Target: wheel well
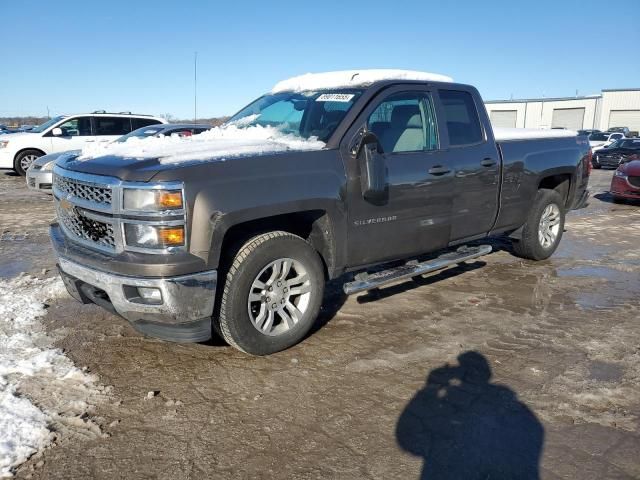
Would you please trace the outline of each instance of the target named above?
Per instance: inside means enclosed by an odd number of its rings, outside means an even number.
[[[571,182],[571,174],[558,174],[546,177],[541,180],[539,185],[539,189],[549,189],[557,191],[563,199],[566,207],[568,199]]]
[[[31,150],[38,152],[40,152],[42,156],[47,154],[45,152],[37,148],[24,148],[16,152],[16,153],[14,157],[14,163],[20,154],[26,151]]]
[[[325,274],[329,275],[335,263],[333,233],[328,215],[324,210],[310,210],[279,215],[257,219],[233,225],[225,234],[221,245],[219,267],[223,269],[232,261],[235,254],[246,240],[262,233],[279,230],[291,233],[307,240],[319,253],[325,267]]]

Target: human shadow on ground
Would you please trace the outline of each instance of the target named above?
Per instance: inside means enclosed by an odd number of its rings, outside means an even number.
[[[467,351],[458,356],[459,365],[453,366],[447,364],[431,371],[424,386],[408,403],[397,422],[396,439],[402,449],[423,459],[421,480],[448,479],[482,480],[491,479],[516,479],[520,480],[539,479],[539,464],[544,438],[544,428],[534,413],[518,399],[516,393],[508,387],[490,382],[492,372],[487,360],[482,354],[474,351]]]

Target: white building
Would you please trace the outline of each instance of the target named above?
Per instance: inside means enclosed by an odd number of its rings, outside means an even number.
[[[631,131],[640,132],[640,88],[633,89],[611,89],[605,90],[599,95],[581,97],[486,101],[485,104],[494,127],[543,128],[562,127],[575,130],[584,129],[598,129],[604,131],[612,127],[628,127]]]

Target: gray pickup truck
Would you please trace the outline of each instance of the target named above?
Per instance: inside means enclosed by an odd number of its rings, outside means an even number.
[[[265,355],[287,348],[304,339],[319,313],[325,281],[347,275],[343,290],[348,294],[370,290],[485,255],[492,249],[477,240],[497,236],[510,236],[515,254],[533,260],[547,259],[561,241],[566,211],[585,205],[592,156],[587,138],[564,131],[511,131],[494,133],[476,88],[419,72],[362,71],[307,75],[283,82],[236,114],[228,123],[191,139],[146,141],[150,146],[60,157],[55,165],[53,187],[57,218],[50,231],[61,274],[71,295],[85,303],[95,303],[124,317],[142,333],[172,341],[206,341],[214,330],[231,345],[250,354]]]

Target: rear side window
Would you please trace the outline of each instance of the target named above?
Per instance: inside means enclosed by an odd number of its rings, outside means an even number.
[[[443,107],[448,134],[450,146],[460,146],[480,143],[484,140],[482,130],[474,100],[471,94],[463,91],[449,90],[440,90],[439,93]]]
[[[132,118],[131,121],[133,130],[135,130],[139,128],[146,127],[152,125],[160,124],[161,123],[157,120],[153,119],[141,118]]]
[[[131,128],[131,120],[127,117],[94,117],[95,135],[113,135],[118,136],[126,134],[132,131]]]

